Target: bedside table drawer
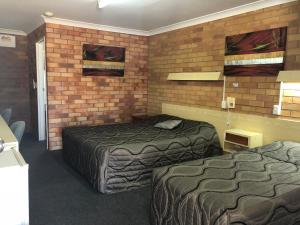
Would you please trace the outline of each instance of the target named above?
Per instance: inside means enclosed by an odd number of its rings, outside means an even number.
[[[225,150],[225,152],[234,152],[256,147],[264,145],[263,144],[263,137],[262,133],[254,132],[238,129],[230,129],[225,131],[224,136],[224,140],[223,147]]]
[[[246,146],[248,146],[248,137],[244,137],[242,136],[229,133],[226,133],[225,138],[225,140],[230,142]]]

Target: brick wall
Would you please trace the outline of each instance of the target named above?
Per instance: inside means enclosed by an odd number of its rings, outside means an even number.
[[[152,36],[149,39],[149,48],[148,113],[153,114],[161,112],[161,103],[164,102],[187,105],[205,107],[220,110],[222,94],[222,82],[214,81],[215,82],[166,81],[168,73],[173,72],[216,71],[223,71],[224,59],[225,37],[226,36],[267,29],[288,26],[288,35],[285,70],[300,69],[300,0],[296,2],[285,4],[211,22]],[[279,83],[275,83],[276,77],[227,77],[226,95],[236,97],[236,108],[234,111],[245,113],[258,114],[268,116],[272,116],[272,108],[274,104],[278,104],[279,92]],[[284,98],[284,101],[294,101],[294,104],[283,104],[284,112],[284,116],[293,117],[299,117],[300,111],[300,104],[297,99]],[[233,88],[234,81],[239,84],[239,88]]]
[[[283,86],[283,98],[282,111],[282,115],[286,117],[299,118],[300,118],[300,83],[284,83]]]
[[[99,124],[129,121],[132,113],[144,113],[155,114],[161,112],[161,103],[165,102],[210,108],[220,110],[223,86],[222,82],[214,82],[166,81],[167,75],[171,72],[223,71],[224,59],[225,36],[279,27],[288,26],[288,37],[285,69],[300,69],[300,1],[290,3],[190,27],[148,37],[108,32],[53,24],[46,24],[46,41],[48,81],[48,101],[50,149],[61,149],[61,131],[64,126]],[[226,96],[236,97],[236,107],[234,111],[268,116],[272,116],[272,108],[274,104],[278,104],[279,94],[279,83],[275,82],[276,77],[254,76],[250,77],[227,77],[226,90]],[[82,77],[82,43],[99,44],[126,47],[126,68],[124,77]],[[283,101],[283,116],[291,118],[299,117],[300,109],[297,96],[284,96]],[[233,83],[238,83],[238,88],[233,88]]]
[[[27,45],[27,40],[26,36],[16,36],[16,48],[0,47],[0,111],[8,107],[12,107],[12,121],[21,120],[26,121],[26,132],[31,130],[29,101],[28,82],[28,68]]]
[[[38,115],[37,94],[37,89],[34,89],[33,85],[33,81],[37,82],[37,78],[36,59],[36,42],[37,42],[42,39],[45,35],[45,25],[42,25],[36,29],[29,34],[28,33],[27,39],[28,37],[28,55],[29,77],[29,85],[30,103],[31,119],[32,129],[32,133],[37,139],[38,135]]]
[[[147,66],[148,54],[148,38],[139,36],[108,32],[53,24],[46,24],[46,44],[48,87],[49,146],[51,150],[57,149],[61,149],[61,132],[62,128],[68,126],[88,124],[89,125],[130,121],[132,113],[145,113],[147,106],[147,84],[148,70]],[[86,77],[82,76],[82,43],[100,44],[111,46],[126,47],[125,77]]]

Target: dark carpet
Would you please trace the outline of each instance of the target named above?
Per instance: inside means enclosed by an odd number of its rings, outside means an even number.
[[[63,160],[61,151],[57,151],[51,152],[46,150],[45,143],[34,141],[33,137],[25,136],[21,145],[21,152],[24,158],[29,165],[29,179],[30,225],[150,225],[149,216],[150,199],[151,195],[150,188],[145,188],[137,190],[109,195],[105,195],[95,192],[84,179],[69,167]]]

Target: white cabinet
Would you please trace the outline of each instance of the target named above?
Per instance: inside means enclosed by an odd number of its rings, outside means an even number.
[[[29,211],[28,188],[28,164],[24,160],[20,153],[15,150],[8,150],[0,153],[0,225],[29,225]]]

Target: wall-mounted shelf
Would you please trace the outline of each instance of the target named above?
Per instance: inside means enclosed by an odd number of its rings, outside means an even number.
[[[185,72],[181,73],[169,73],[167,80],[188,81],[215,81],[224,80],[223,74],[220,72]]]
[[[278,75],[277,80],[279,82],[299,82],[300,84],[300,70],[292,70],[288,71],[280,71]]]

